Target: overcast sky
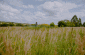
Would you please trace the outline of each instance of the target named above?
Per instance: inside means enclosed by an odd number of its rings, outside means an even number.
[[[32,24],[36,22],[38,22],[38,24],[46,23],[47,24],[51,24],[49,23],[54,22],[56,25],[58,22],[58,21],[66,19],[68,20],[72,20],[70,19],[75,15],[77,15],[77,17],[82,19],[82,22],[85,22],[85,0],[0,0],[0,21],[9,21],[14,22],[27,23]]]

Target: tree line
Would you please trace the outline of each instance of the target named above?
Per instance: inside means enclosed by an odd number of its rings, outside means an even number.
[[[29,24],[18,23],[12,22],[8,22],[0,21],[0,27],[4,27],[11,26],[28,26]]]
[[[21,23],[10,22],[6,22],[0,21],[0,27],[15,26],[24,26],[27,27],[25,26],[32,27],[49,27],[47,28],[52,27],[58,27],[56,26],[61,27],[83,27],[81,26],[85,27],[85,21],[82,25],[81,18],[77,18],[77,17],[78,16],[74,15],[71,20],[62,20],[58,22],[58,25],[55,25],[54,22],[50,23],[50,25],[48,24],[39,24],[38,26],[37,22],[34,24]]]
[[[62,20],[58,22],[58,27],[80,27],[84,26],[85,28],[85,21],[82,25],[81,18],[77,18],[77,17],[78,16],[74,15],[71,20]]]

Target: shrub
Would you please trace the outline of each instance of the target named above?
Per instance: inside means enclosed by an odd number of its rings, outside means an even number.
[[[50,22],[50,27],[55,27],[55,25],[53,21],[51,24]]]

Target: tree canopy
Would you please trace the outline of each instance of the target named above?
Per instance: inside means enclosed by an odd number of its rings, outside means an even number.
[[[58,24],[59,27],[65,27],[66,25],[67,24],[63,21],[59,21]]]
[[[71,20],[63,20],[58,22],[58,27],[78,27],[82,26],[81,18],[78,19],[76,15],[74,15]],[[84,27],[84,24],[83,25]]]
[[[85,21],[83,24],[84,28],[85,26]]]

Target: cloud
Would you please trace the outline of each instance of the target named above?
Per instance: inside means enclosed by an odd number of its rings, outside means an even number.
[[[85,10],[84,9],[79,12],[70,12],[70,10],[76,8],[78,8],[82,5],[78,5],[74,3],[67,2],[63,2],[53,1],[54,2],[50,1],[49,1],[45,2],[45,3],[38,6],[38,8],[39,10],[44,12],[50,20],[52,20],[53,18],[54,22],[56,23],[61,20],[68,19],[69,20],[75,15],[76,15],[81,18],[84,17],[85,13]],[[56,19],[58,21],[55,22]],[[50,21],[50,22],[51,22],[51,21]]]
[[[6,2],[7,4],[2,4],[2,3],[0,3],[0,20],[2,20],[2,21],[12,21],[12,22],[20,22],[20,23],[35,23],[35,22],[38,22],[38,24],[41,24],[41,23],[47,23],[47,24],[50,24],[51,22],[54,22],[56,25],[58,21],[66,19],[70,20],[74,15],[77,15],[78,16],[78,18],[80,17],[80,18],[84,18],[85,17],[85,9],[80,10],[80,12],[78,11],[77,12],[70,12],[70,10],[74,9],[74,8],[79,8],[81,5],[78,5],[74,3],[64,2],[63,1],[60,1],[60,2],[59,1],[47,1],[47,2],[45,2],[45,3],[38,6],[38,8],[34,7],[33,5],[29,5],[29,4],[28,5],[24,5],[21,1],[20,2],[17,2],[17,0],[12,0],[12,1],[11,0],[8,0],[11,1],[11,3],[9,2],[9,3],[8,2]],[[29,10],[27,8],[35,8],[32,10],[29,9]],[[12,4],[12,1],[13,1],[14,4]],[[9,3],[10,3],[10,4]],[[24,8],[24,9],[23,9]]]
[[[23,5],[25,4],[21,1],[23,0],[4,0],[5,3],[18,7],[25,8],[34,8],[34,6],[32,5],[27,4],[29,5]]]
[[[23,5],[23,8],[34,8],[34,6],[32,5],[27,5],[29,6]]]
[[[76,5],[75,3],[71,3],[67,2],[66,3],[64,2],[52,1],[54,2],[49,1],[47,2],[46,2],[43,4],[39,6],[38,5],[38,9],[43,11],[49,15],[50,16],[57,16],[57,17],[62,15],[62,16],[66,15],[65,16],[68,14],[72,14],[73,13],[69,12],[69,10],[80,7],[82,5]],[[79,12],[78,11],[78,13],[79,13]],[[75,14],[75,13],[74,12],[74,14]]]
[[[64,1],[77,4],[85,4],[85,0],[61,0]]]
[[[1,4],[0,5],[0,9],[6,11],[17,13],[20,13],[20,11],[16,9],[11,7],[12,6]]]
[[[79,7],[80,6],[73,3],[68,3],[55,1],[51,2],[52,1],[47,1],[49,2],[46,2],[43,4],[39,6],[38,7],[39,11],[40,9],[43,10],[49,10],[47,11],[51,10],[49,11],[55,11],[60,12],[67,11],[71,9]]]
[[[0,3],[0,20],[3,21],[18,21],[13,19],[20,19],[15,16],[19,15],[22,11],[23,10],[14,8],[13,7],[7,4],[4,4]]]
[[[37,1],[45,1],[43,0],[34,0]]]

